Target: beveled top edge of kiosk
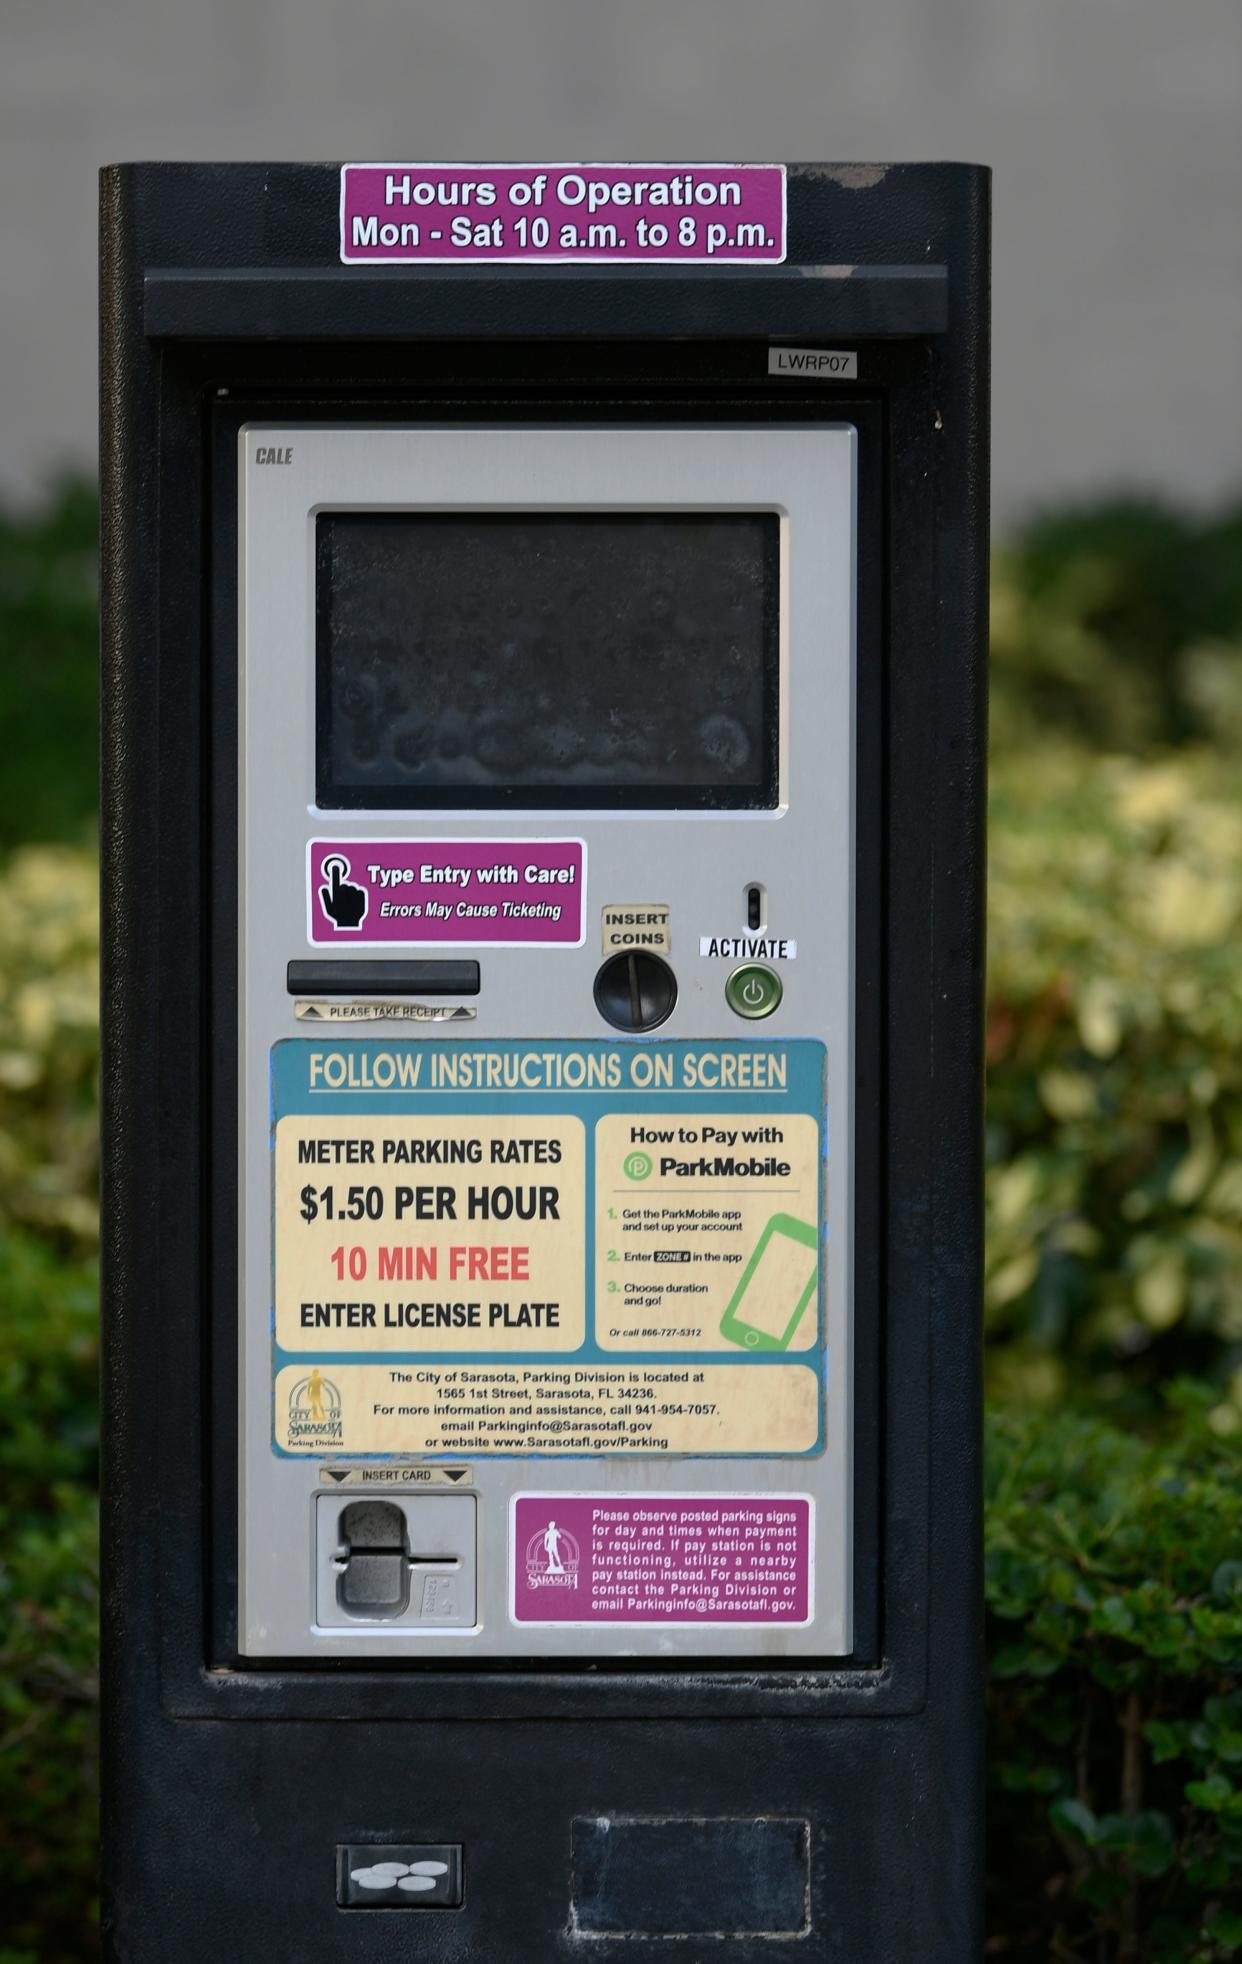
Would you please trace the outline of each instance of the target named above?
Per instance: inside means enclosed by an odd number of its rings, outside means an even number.
[[[340,264],[340,163],[139,163],[109,165],[100,174],[105,237],[123,243],[132,304],[144,339],[174,343],[329,343],[334,341],[461,342],[672,340],[781,342],[806,335],[898,340],[938,336],[973,319],[978,268],[985,261],[990,172],[962,163],[786,163],[786,253],[781,262],[620,264],[551,262]]]
[[[802,266],[681,270],[668,267],[625,269],[541,267],[248,268],[152,267],[144,278],[144,329],[148,340],[430,340],[694,338],[779,340],[800,334],[905,338],[942,334],[949,324],[948,275],[945,266]]]

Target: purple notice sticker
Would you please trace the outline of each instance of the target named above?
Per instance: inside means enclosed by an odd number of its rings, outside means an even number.
[[[784,165],[559,164],[497,167],[488,165],[349,164],[341,171],[340,256],[346,264],[533,261],[616,262],[781,262],[786,256],[786,186]]]
[[[512,1503],[511,1614],[516,1623],[583,1625],[807,1624],[812,1617],[812,1501],[804,1496],[714,1494],[690,1496],[543,1493],[518,1495]]]
[[[372,947],[394,944],[578,946],[584,941],[585,847],[580,840],[375,840],[356,839],[311,841],[308,850],[308,939],[315,946]]]

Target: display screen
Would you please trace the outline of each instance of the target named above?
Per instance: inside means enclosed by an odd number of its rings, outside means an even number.
[[[779,518],[766,512],[575,513],[321,513],[317,519],[317,803],[325,810],[449,806],[772,807],[778,797]]]

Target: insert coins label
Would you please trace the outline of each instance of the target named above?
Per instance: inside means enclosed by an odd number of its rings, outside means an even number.
[[[667,905],[655,903],[610,903],[602,908],[602,949],[606,955],[638,949],[664,954],[671,952],[670,910]]]
[[[327,1034],[284,1039],[272,1047],[274,1445],[280,1453],[467,1457],[498,1454],[806,1454],[822,1447],[825,1048],[814,1041],[605,1043],[338,1039]]]

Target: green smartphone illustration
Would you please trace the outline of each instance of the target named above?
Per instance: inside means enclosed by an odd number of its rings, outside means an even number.
[[[789,1347],[806,1309],[815,1297],[818,1277],[819,1236],[815,1228],[787,1214],[778,1212],[768,1220],[723,1316],[720,1329],[726,1340],[751,1350],[782,1351]]]

